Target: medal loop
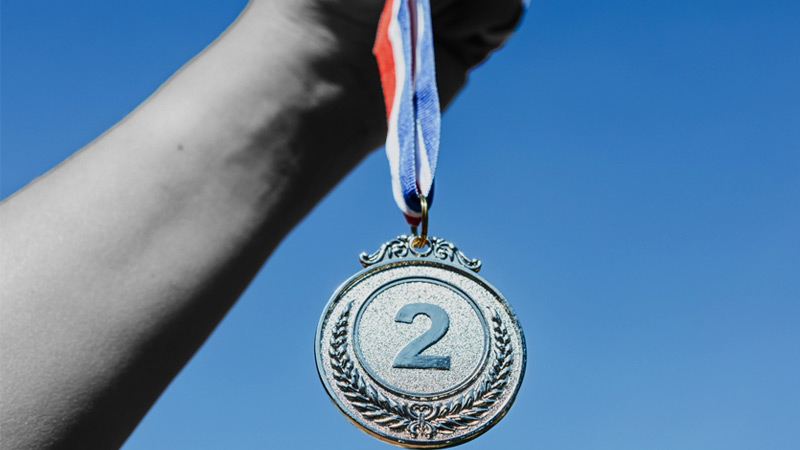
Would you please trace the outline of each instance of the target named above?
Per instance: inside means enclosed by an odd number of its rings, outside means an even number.
[[[411,243],[413,248],[422,248],[429,243],[427,236],[428,228],[428,206],[426,197],[422,195],[419,196],[421,211],[421,232],[418,236],[416,225],[411,227],[412,235],[415,236]]]

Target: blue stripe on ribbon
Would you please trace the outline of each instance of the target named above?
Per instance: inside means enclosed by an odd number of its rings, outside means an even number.
[[[419,195],[431,189],[437,161],[440,136],[440,108],[435,73],[435,64],[429,0],[418,0],[417,30],[422,27],[422,36],[413,35],[410,22],[412,13],[408,8],[408,2],[401,0],[402,4],[398,12],[398,21],[403,32],[403,53],[406,59],[404,91],[402,95],[403,104],[399,105],[400,162],[399,167],[400,184],[406,205],[412,211],[420,215],[421,211]],[[424,185],[417,175],[421,167],[426,164],[431,176],[429,185]],[[417,156],[418,132],[421,135],[427,162]],[[430,208],[432,201],[429,197],[427,203]],[[412,38],[417,45],[412,45]]]
[[[418,196],[415,204],[408,201],[412,192],[416,198],[416,160],[414,151],[416,143],[415,115],[412,70],[413,62],[411,26],[411,12],[408,7],[408,2],[404,0],[398,0],[401,2],[398,10],[397,19],[402,36],[402,51],[405,62],[403,75],[405,82],[400,97],[400,103],[394,106],[398,108],[398,122],[397,126],[399,147],[399,173],[400,185],[406,205],[413,211],[419,213],[420,207]]]

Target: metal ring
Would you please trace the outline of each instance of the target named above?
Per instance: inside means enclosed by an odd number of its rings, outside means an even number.
[[[422,248],[429,243],[427,238],[428,224],[428,207],[426,198],[422,195],[419,196],[421,209],[421,233],[417,236],[417,227],[413,226],[411,227],[412,235],[416,236],[412,241],[412,246],[416,248]]]

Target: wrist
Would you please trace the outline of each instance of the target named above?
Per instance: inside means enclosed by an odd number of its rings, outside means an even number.
[[[298,113],[308,120],[304,134],[322,131],[327,137],[325,146],[346,145],[345,151],[360,153],[360,158],[384,143],[386,130],[385,114],[378,70],[372,51],[381,2],[375,2],[353,17],[341,11],[355,9],[353,5],[337,6],[322,2],[291,0],[284,2],[266,2],[253,0],[242,14],[241,21],[257,51],[268,59],[277,60],[279,64],[269,64],[269,70],[261,75],[262,81],[273,81],[283,93],[292,93],[286,86],[301,85],[293,101],[299,106]],[[277,66],[295,83],[279,83],[275,71]]]
[[[197,198],[199,212],[209,210],[206,185],[212,185],[226,208],[238,208],[250,224],[279,237],[298,221],[369,152],[382,144],[385,137],[385,120],[378,74],[367,40],[356,46],[349,37],[317,22],[313,14],[302,13],[300,6],[284,7],[280,1],[275,6],[253,1],[232,26],[216,41],[177,74],[127,120],[131,126],[111,134],[127,141],[146,139],[146,150],[129,156],[144,161],[148,171],[164,171],[163,177],[171,183],[197,187],[180,191]]]

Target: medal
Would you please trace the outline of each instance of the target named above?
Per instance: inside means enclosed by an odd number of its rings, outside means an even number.
[[[350,421],[375,437],[400,446],[414,448],[436,448],[463,443],[483,433],[503,417],[513,402],[524,375],[526,356],[524,337],[514,312],[500,293],[477,273],[481,265],[478,260],[468,258],[450,242],[432,236],[424,250],[414,247],[415,236],[401,236],[384,244],[373,254],[359,256],[364,269],[345,282],[334,294],[324,311],[317,330],[315,346],[317,368],[328,394]]]
[[[428,208],[433,195],[433,182],[439,142],[439,104],[435,81],[429,0],[388,0],[382,14],[375,46],[387,108],[388,130],[386,150],[390,165],[394,198],[413,230],[382,245],[375,253],[359,255],[363,269],[337,288],[323,312],[315,336],[316,365],[323,385],[335,404],[352,423],[374,437],[406,448],[437,448],[461,444],[484,433],[506,414],[519,390],[525,370],[526,352],[524,337],[516,315],[500,292],[478,274],[482,262],[469,258],[451,242],[427,235]]]

